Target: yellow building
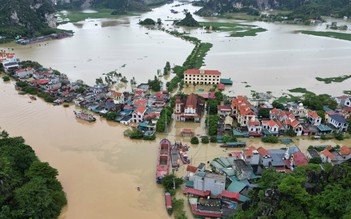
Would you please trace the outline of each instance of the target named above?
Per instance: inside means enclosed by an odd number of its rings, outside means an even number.
[[[184,82],[188,84],[211,84],[209,85],[216,84],[220,84],[220,80],[221,72],[220,72],[217,70],[213,70],[195,69],[191,69],[184,71]]]

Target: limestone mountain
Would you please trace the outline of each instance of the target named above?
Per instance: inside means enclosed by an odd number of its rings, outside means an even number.
[[[8,37],[14,37],[18,35],[26,36],[30,36],[48,31],[49,31],[50,27],[56,27],[56,20],[54,16],[55,9],[52,1],[50,0],[0,0],[0,35]]]
[[[258,14],[258,11],[268,9],[274,9],[294,11],[292,13],[292,17],[313,18],[317,18],[321,16],[332,16],[336,17],[351,16],[351,2],[348,0],[209,0],[204,3],[204,7],[199,10],[196,14],[203,16],[212,16],[218,14],[230,13],[235,12],[245,12],[249,14]]]

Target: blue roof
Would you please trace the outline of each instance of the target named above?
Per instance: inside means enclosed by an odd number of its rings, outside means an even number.
[[[316,128],[320,131],[323,132],[329,132],[333,130],[329,127],[330,126],[325,125],[320,125]]]
[[[229,78],[230,79],[222,78],[220,80],[221,85],[222,84],[232,85],[233,83],[233,81]]]
[[[323,110],[326,111],[333,111],[333,110],[326,106],[323,106]]]
[[[333,114],[335,115],[330,115],[329,117],[336,121],[340,123],[347,123],[346,119],[342,116],[338,114]]]
[[[240,193],[247,185],[236,180],[232,178],[232,182],[228,187],[227,189],[228,191]]]
[[[285,144],[288,144],[293,142],[293,140],[291,139],[280,139],[281,142]]]
[[[185,181],[186,183],[186,187],[193,188],[194,188],[194,181]]]
[[[250,198],[246,196],[242,195],[240,195],[239,200],[240,202],[244,202],[250,200]]]

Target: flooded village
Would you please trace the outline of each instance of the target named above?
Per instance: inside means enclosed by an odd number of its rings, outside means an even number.
[[[156,174],[149,171],[150,178],[154,177],[154,182],[161,183],[163,178],[172,172],[185,180],[177,196],[182,198],[181,193],[186,194],[185,198],[194,217],[227,218],[237,211],[237,207],[250,199],[249,191],[259,187],[256,183],[265,168],[274,168],[280,172],[290,173],[297,167],[311,162],[339,164],[351,158],[350,145],[329,143],[331,138],[342,140],[348,129],[351,110],[351,97],[346,95],[334,97],[335,105],[324,105],[322,112],[310,109],[301,102],[281,101],[271,98],[251,100],[243,96],[230,96],[223,93],[226,83],[231,84],[231,80],[221,78],[221,72],[217,70],[208,70],[204,68],[184,70],[184,82],[191,86],[206,85],[209,90],[205,91],[201,88],[195,93],[180,93],[173,94],[167,90],[153,91],[150,82],[136,85],[131,92],[120,92],[102,81],[98,80],[95,86],[88,86],[80,81],[70,82],[67,76],[50,68],[34,67],[35,63],[29,62],[18,62],[14,53],[3,52],[0,57],[6,72],[15,79],[14,86],[19,92],[31,94],[29,103],[34,101],[33,95],[38,95],[54,105],[66,104],[69,113],[73,114],[69,106],[73,104],[79,109],[74,111],[76,118],[92,122],[96,121],[96,116],[130,127],[123,132],[125,136],[139,141],[152,140],[151,144],[156,145],[157,157]],[[220,153],[200,159],[196,159],[196,146],[200,141],[202,146],[210,143]],[[309,140],[309,145],[296,145],[294,141],[299,141],[299,137]],[[178,124],[184,124],[183,128],[168,132]],[[142,192],[146,186],[137,185],[135,190]],[[205,125],[200,130],[191,124]],[[168,202],[167,209],[172,209],[172,204]],[[178,138],[188,139],[186,143]],[[266,146],[263,142],[267,142],[271,146]],[[278,143],[278,149],[273,143]],[[123,77],[119,75],[117,81]],[[313,140],[319,143],[312,144]]]
[[[139,16],[129,16],[113,19],[89,19],[76,23],[62,24],[61,28],[73,30],[74,36],[59,40],[47,41],[43,44],[31,44],[25,45],[10,43],[1,48],[0,59],[5,73],[0,74],[0,131],[5,130],[12,136],[22,136],[42,161],[48,162],[59,171],[58,177],[67,196],[68,204],[61,212],[60,219],[88,218],[177,218],[180,214],[187,218],[229,218],[252,200],[252,192],[258,190],[264,171],[273,169],[282,174],[292,174],[299,167],[310,163],[334,166],[346,162],[351,156],[350,120],[351,108],[351,95],[342,92],[349,89],[349,82],[324,84],[316,81],[315,77],[329,77],[344,73],[349,65],[349,42],[335,39],[324,39],[295,33],[296,29],[321,30],[321,26],[298,26],[259,22],[246,22],[268,30],[254,37],[231,38],[225,32],[173,27],[170,23],[183,17],[183,9],[193,13],[198,7],[174,2],[156,8]],[[167,30],[174,28],[202,41],[214,44],[209,53],[199,54],[198,66],[176,70],[197,45],[159,30],[139,26],[138,21],[149,18],[161,18]],[[221,18],[204,18],[194,15],[197,20],[209,22],[221,21]],[[171,63],[171,68],[160,71],[166,61]],[[184,209],[178,209],[182,199]],[[295,87],[305,88],[290,92]]]

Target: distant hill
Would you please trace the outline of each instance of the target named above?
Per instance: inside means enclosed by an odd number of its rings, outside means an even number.
[[[49,27],[56,27],[56,20],[54,16],[55,9],[52,1],[50,0],[0,0],[0,35],[8,37],[14,37],[18,35],[26,36],[30,36],[51,31]]]
[[[92,8],[103,8],[114,9],[114,14],[125,14],[129,11],[148,11],[151,9],[147,6],[162,4],[166,3],[166,0],[57,0],[57,5],[59,8],[70,9],[79,8],[83,8],[87,6],[88,5]]]
[[[245,12],[249,14],[257,14],[258,11],[266,9],[270,9],[287,10],[292,11],[291,16],[296,17],[307,18],[305,19],[313,18],[317,18],[321,16],[332,16],[336,17],[351,16],[351,1],[347,0],[210,0],[204,3],[204,7],[199,10],[196,14],[203,16],[212,16],[214,15],[235,12]]]

